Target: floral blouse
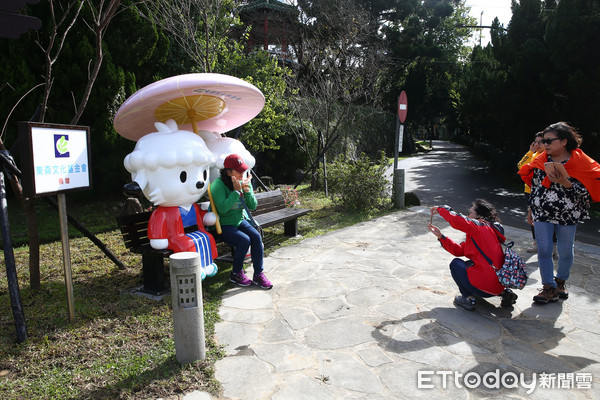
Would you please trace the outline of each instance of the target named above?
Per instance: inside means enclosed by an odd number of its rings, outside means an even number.
[[[552,183],[548,189],[541,184],[546,175],[545,171],[540,169],[535,169],[533,175],[530,205],[534,221],[543,222],[547,222],[560,225],[574,225],[585,219],[589,219],[589,211],[590,203],[589,194],[585,186],[576,179],[571,177],[567,179],[573,184],[572,188],[567,188],[558,183]]]

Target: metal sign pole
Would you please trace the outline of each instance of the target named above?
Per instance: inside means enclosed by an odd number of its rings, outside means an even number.
[[[67,302],[69,318],[69,323],[74,323],[75,319],[72,277],[70,253],[68,230],[68,226],[66,206],[66,198],[64,193],[59,193],[58,196],[59,213],[61,237],[62,242],[64,274],[67,297]]]
[[[403,124],[405,120],[407,112],[407,98],[406,94],[403,90],[398,98],[398,117],[396,120],[396,137],[394,149],[395,158],[394,161],[393,190],[393,196],[394,206],[398,208],[404,208],[405,204],[404,198],[405,194],[404,182],[405,178],[405,171],[402,169],[398,169],[398,160],[399,154],[402,150],[403,142],[404,125]]]

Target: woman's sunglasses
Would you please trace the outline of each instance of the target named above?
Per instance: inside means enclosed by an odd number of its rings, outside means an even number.
[[[551,138],[547,139],[542,139],[541,142],[543,144],[551,144],[553,140],[558,140],[561,138]]]

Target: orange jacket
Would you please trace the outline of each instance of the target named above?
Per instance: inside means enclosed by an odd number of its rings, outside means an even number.
[[[584,185],[594,202],[600,202],[600,164],[588,156],[581,149],[576,149],[571,152],[571,156],[568,161],[564,164],[566,170],[570,177],[575,178]],[[543,152],[530,163],[522,166],[518,172],[524,182],[531,187],[534,169],[539,169],[544,170],[544,163],[548,161],[547,153]],[[551,185],[550,179],[546,176],[541,184],[547,188]]]

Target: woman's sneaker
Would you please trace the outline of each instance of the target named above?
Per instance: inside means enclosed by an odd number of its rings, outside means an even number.
[[[509,307],[516,303],[516,301],[518,297],[518,295],[508,288],[506,288],[500,295],[502,299],[501,303],[501,307]]]
[[[230,274],[229,281],[233,283],[238,285],[239,286],[245,287],[249,286],[253,283],[252,282],[245,274],[243,270],[237,273],[231,272]]]
[[[557,278],[553,278],[557,284],[557,290],[559,298],[563,299],[567,299],[569,296],[569,294],[566,288],[566,281],[562,279]]]
[[[559,297],[557,289],[548,285],[543,285],[543,289],[540,289],[539,294],[533,297],[533,302],[540,303],[544,304],[550,302],[554,302],[558,301]]]
[[[253,277],[253,283],[259,286],[263,289],[267,289],[266,290],[270,289],[274,286],[273,285],[262,272],[259,274],[255,274]]]
[[[468,298],[463,297],[462,295],[457,295],[454,300],[454,304],[465,309],[466,310],[471,311],[475,310],[475,299],[474,297]]]

